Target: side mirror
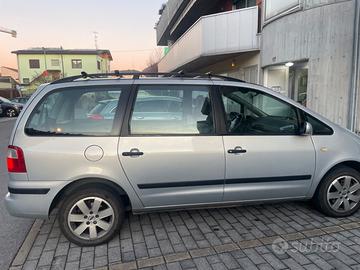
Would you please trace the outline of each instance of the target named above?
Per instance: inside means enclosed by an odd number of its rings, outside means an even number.
[[[313,134],[313,129],[312,125],[308,122],[305,122],[303,126],[300,131],[300,135],[305,136],[309,136]]]

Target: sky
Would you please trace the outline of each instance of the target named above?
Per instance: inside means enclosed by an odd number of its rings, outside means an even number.
[[[158,12],[161,6],[166,0],[46,0],[0,0],[0,27],[16,30],[18,35],[14,38],[7,34],[0,32],[0,66],[6,66],[17,68],[16,56],[11,51],[36,47],[62,47],[66,49],[95,49],[94,31],[98,32],[98,49],[110,49],[114,60],[111,64],[111,69],[134,69],[141,70],[146,67],[147,61],[156,48],[156,32],[154,27],[159,17]]]

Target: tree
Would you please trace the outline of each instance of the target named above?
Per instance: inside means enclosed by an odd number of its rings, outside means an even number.
[[[147,66],[144,70],[144,71],[149,72],[157,72],[158,68],[157,69],[157,65],[163,56],[163,49],[160,47],[158,47],[154,49],[149,56],[149,57],[146,63],[147,65]]]

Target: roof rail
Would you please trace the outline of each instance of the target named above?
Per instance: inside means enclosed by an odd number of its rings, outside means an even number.
[[[204,73],[186,73],[182,71],[178,72],[167,72],[169,73],[161,72],[156,73],[146,72],[121,72],[116,70],[111,73],[105,73],[89,74],[84,71],[82,71],[80,75],[67,77],[51,82],[51,84],[58,84],[63,83],[72,82],[79,79],[86,79],[105,78],[114,77],[121,78],[125,76],[132,76],[133,79],[139,79],[144,76],[149,77],[159,77],[186,78],[193,79],[197,78],[208,79],[221,79],[227,81],[242,82],[246,82],[239,79],[220,75],[216,75],[211,73],[202,74]]]

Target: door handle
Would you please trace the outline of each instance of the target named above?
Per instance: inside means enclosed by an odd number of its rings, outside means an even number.
[[[128,152],[123,152],[122,155],[125,156],[133,157],[134,156],[140,156],[144,155],[144,153],[140,151],[138,151],[140,150],[135,148],[133,149],[132,149]]]
[[[243,149],[240,147],[236,147],[233,149],[229,149],[227,152],[230,154],[236,154],[245,153],[248,151],[244,149]]]

